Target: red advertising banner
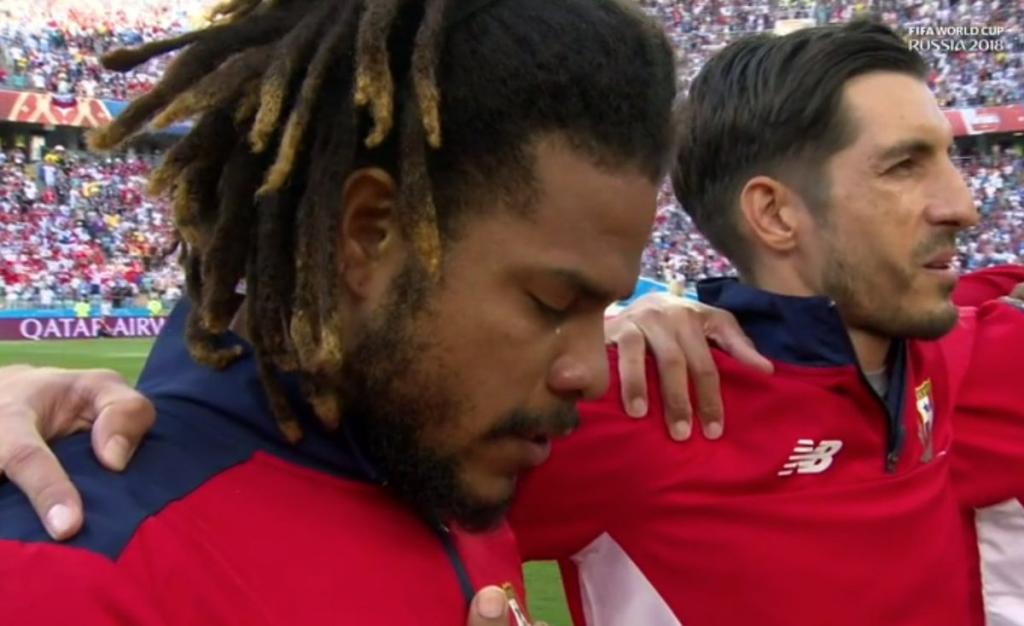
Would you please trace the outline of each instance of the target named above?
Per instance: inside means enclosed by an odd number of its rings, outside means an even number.
[[[58,126],[67,126],[93,128],[107,124],[113,119],[107,107],[102,100],[91,98],[76,98],[72,95],[59,95],[47,93],[27,92],[0,90],[0,120]]]
[[[90,339],[101,337],[156,337],[167,320],[163,317],[110,317],[105,319],[95,318],[47,318],[27,317],[25,318],[0,318],[0,341],[30,340],[35,341],[49,340]]]
[[[1024,105],[1010,105],[995,107],[955,109],[944,111],[952,126],[954,135],[958,137],[982,134],[1024,132]]]

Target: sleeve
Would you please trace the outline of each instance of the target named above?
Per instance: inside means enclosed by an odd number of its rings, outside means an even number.
[[[66,626],[71,623],[86,626],[167,626],[143,593],[106,557],[90,552],[61,545],[0,540],[0,605],[3,609],[3,623],[43,626]]]
[[[962,502],[967,506],[977,508],[989,506],[1014,498],[1024,497],[1024,368],[1021,363],[1024,353],[1024,310],[1006,302],[990,302],[977,311],[975,333],[966,376],[957,396],[954,420],[954,441],[951,449],[954,482]]]
[[[989,268],[970,273],[961,277],[953,294],[953,301],[958,306],[978,307],[988,302],[1008,295],[1017,284],[1024,283],[1024,265],[1007,265]]]
[[[549,460],[541,466],[523,476],[508,518],[517,538],[524,560],[564,559],[574,555],[603,533],[612,531],[636,511],[639,494],[647,491],[647,483],[654,477],[645,470],[645,457],[650,454],[650,438],[657,437],[668,438],[655,390],[659,388],[655,365],[648,359],[647,377],[651,398],[651,410],[645,419],[630,418],[621,407],[616,359],[613,352],[611,363],[612,380],[608,391],[600,401],[579,403],[580,427],[570,435],[555,442]]]

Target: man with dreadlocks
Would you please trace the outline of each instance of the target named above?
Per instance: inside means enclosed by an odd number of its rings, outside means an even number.
[[[181,50],[160,82],[90,140],[96,149],[114,149],[142,130],[194,118],[194,127],[152,176],[152,191],[170,193],[186,271],[188,300],[174,312],[139,381],[158,413],[153,434],[124,475],[107,475],[92,459],[86,434],[63,441],[57,451],[93,513],[72,543],[51,544],[24,497],[6,485],[0,490],[0,605],[10,623],[253,624],[461,624],[476,589],[507,582],[521,594],[519,557],[502,517],[520,472],[546,460],[551,439],[574,428],[576,400],[600,396],[609,380],[602,331],[605,306],[631,293],[654,212],[657,190],[671,157],[671,109],[675,86],[671,50],[661,30],[626,0],[232,0],[206,30],[113,53],[104,60],[111,69],[127,70],[162,53]],[[61,602],[48,602],[53,585],[66,588]]]

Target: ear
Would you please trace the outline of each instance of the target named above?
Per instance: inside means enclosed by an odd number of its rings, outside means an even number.
[[[800,212],[803,208],[803,202],[789,187],[776,179],[766,176],[756,176],[747,182],[740,194],[740,205],[743,222],[751,237],[754,241],[776,253],[791,251],[797,246],[797,237],[800,221]]]
[[[343,190],[343,203],[338,245],[338,271],[349,291],[359,300],[375,300],[386,292],[391,280],[404,264],[408,248],[402,235],[397,213],[397,185],[391,175],[379,168],[364,168],[352,172],[346,181]]]

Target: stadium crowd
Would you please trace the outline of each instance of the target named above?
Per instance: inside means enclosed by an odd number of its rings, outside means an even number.
[[[931,81],[941,105],[949,108],[997,105],[1024,102],[1024,40],[1021,21],[1024,7],[1018,0],[766,0],[640,0],[645,8],[666,24],[676,48],[682,86],[686,88],[709,56],[736,38],[774,29],[778,18],[806,19],[818,24],[848,21],[856,17],[873,16],[909,34],[912,26],[985,26],[1005,29],[999,40],[1006,50],[997,52],[981,51],[950,53],[938,51],[923,52],[934,69]]]
[[[150,160],[137,157],[103,159],[54,151],[43,164],[29,164],[19,149],[0,156],[0,306],[29,302],[45,306],[87,297],[118,306],[141,292],[169,301],[179,295],[180,271],[161,255],[170,244],[171,231],[165,205],[144,199],[141,188]],[[685,90],[707,57],[735,38],[775,28],[778,17],[807,20],[817,23],[839,22],[870,13],[895,26],[980,25],[1003,27],[1007,52],[931,54],[933,87],[943,107],[974,106],[1024,102],[1024,42],[1020,32],[1024,0],[639,0],[643,6],[666,24],[677,49],[682,86]],[[155,60],[125,75],[106,72],[99,65],[98,56],[114,47],[134,44],[192,28],[211,3],[207,0],[137,0],[112,8],[103,0],[44,0],[0,4],[0,83],[8,88],[42,90],[74,96],[126,99],[152,88],[168,59]],[[1020,149],[968,157],[963,163],[983,217],[982,224],[964,237],[960,264],[968,270],[998,263],[1024,261],[1024,161]],[[687,282],[731,272],[731,267],[695,230],[668,190],[662,194],[656,225],[643,263],[643,275],[658,280]]]
[[[142,305],[154,298],[169,303],[180,297],[183,275],[174,260],[167,255],[173,237],[167,205],[148,200],[143,194],[145,178],[151,167],[151,158],[137,156],[99,157],[92,155],[74,155],[57,148],[38,163],[27,163],[23,151],[16,149],[0,154],[0,307],[33,306],[45,308],[64,307],[84,301],[102,308]]]
[[[817,23],[839,22],[870,13],[897,27],[984,25],[1006,29],[1000,40],[1008,49],[997,53],[980,51],[951,54],[936,51],[927,54],[935,69],[932,81],[942,105],[949,107],[996,105],[1024,101],[1024,42],[1021,35],[1019,0],[689,0],[640,0],[646,9],[665,23],[675,44],[684,88],[695,75],[709,55],[737,37],[773,29],[779,16],[811,20]],[[99,66],[99,56],[115,47],[135,44],[192,28],[210,5],[210,0],[187,0],[180,2],[145,0],[123,4],[113,11],[102,1],[46,0],[3,4],[0,15],[0,82],[10,88],[124,100],[151,89],[170,57],[154,60],[127,74],[108,73]]]
[[[172,2],[165,0],[138,0],[119,4],[111,11],[110,3],[97,0],[34,0],[30,2],[4,2],[0,7],[0,84],[10,89],[44,91],[68,96],[126,100],[149,90],[156,83],[170,57],[152,61],[126,74],[105,71],[98,60],[105,52],[118,47],[134,45],[188,30],[196,24],[195,18],[208,3],[201,0],[187,0]]]

